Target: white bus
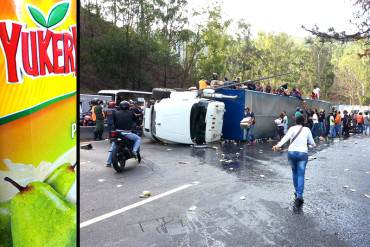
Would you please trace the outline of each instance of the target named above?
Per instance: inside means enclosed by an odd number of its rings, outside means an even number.
[[[116,105],[117,105],[123,100],[133,100],[145,105],[145,102],[151,98],[152,94],[152,92],[140,91],[135,91],[123,89],[119,89],[121,90],[101,90],[97,93],[100,95],[109,96],[111,96],[113,101],[115,101]]]

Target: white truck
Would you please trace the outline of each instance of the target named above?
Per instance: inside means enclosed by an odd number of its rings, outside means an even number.
[[[175,91],[170,93],[170,97],[162,99],[145,108],[144,123],[144,135],[154,140],[169,143],[194,144],[201,144],[214,142],[221,140],[222,132],[223,117],[225,109],[225,103],[208,98],[224,97],[223,95],[217,95],[210,91],[203,92],[203,97],[199,97],[198,91],[193,91],[177,92]]]

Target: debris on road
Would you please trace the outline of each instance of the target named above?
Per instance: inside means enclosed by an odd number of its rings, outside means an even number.
[[[143,191],[141,195],[140,194],[140,198],[146,198],[151,196],[151,192],[149,191]]]
[[[187,210],[190,211],[195,211],[197,207],[196,206],[192,206]]]
[[[88,144],[84,145],[81,145],[80,149],[81,147],[81,149],[90,150],[93,148],[92,144]]]
[[[191,147],[196,148],[206,148],[209,146],[205,145],[194,145]]]
[[[308,159],[308,161],[312,161],[312,160],[316,159],[316,157],[312,155],[313,156],[309,156]]]

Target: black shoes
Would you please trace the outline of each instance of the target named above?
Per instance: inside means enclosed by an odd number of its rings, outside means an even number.
[[[133,154],[133,157],[138,160],[138,163],[141,163],[141,157],[140,152],[137,152],[137,154]]]
[[[141,156],[139,152],[138,151],[137,156],[138,162],[141,163]]]
[[[295,206],[297,207],[301,207],[302,206],[304,202],[303,198],[296,198],[294,202]]]

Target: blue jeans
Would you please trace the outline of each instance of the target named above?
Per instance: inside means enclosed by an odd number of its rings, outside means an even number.
[[[122,131],[121,135],[130,140],[134,141],[133,152],[134,154],[138,154],[137,153],[140,147],[141,142],[141,138],[137,135],[133,133],[129,132],[123,133]],[[114,143],[113,141],[109,150],[109,156],[108,154],[107,164],[112,164],[112,152],[116,147],[115,141]]]
[[[303,198],[304,186],[304,178],[306,165],[308,161],[308,154],[303,152],[292,151],[288,151],[288,161],[291,166],[292,170],[292,174],[293,182],[297,198]]]
[[[335,125],[335,129],[336,135],[340,136],[342,131],[341,129],[341,125],[339,124],[337,125]]]
[[[370,135],[370,125],[369,124],[365,124],[364,127],[364,134],[366,135]]]
[[[325,123],[323,122],[319,122],[319,130],[320,136],[325,136]]]
[[[243,135],[243,139],[249,141],[247,142],[252,142],[254,139],[253,133],[254,125],[252,125],[248,128],[244,129]]]
[[[330,125],[329,132],[329,137],[334,138],[336,135],[335,125]]]
[[[320,136],[320,127],[319,123],[314,123],[312,129],[311,129],[313,136],[313,138]]]
[[[357,125],[358,129],[358,133],[360,134],[363,134],[363,124],[359,124]]]

